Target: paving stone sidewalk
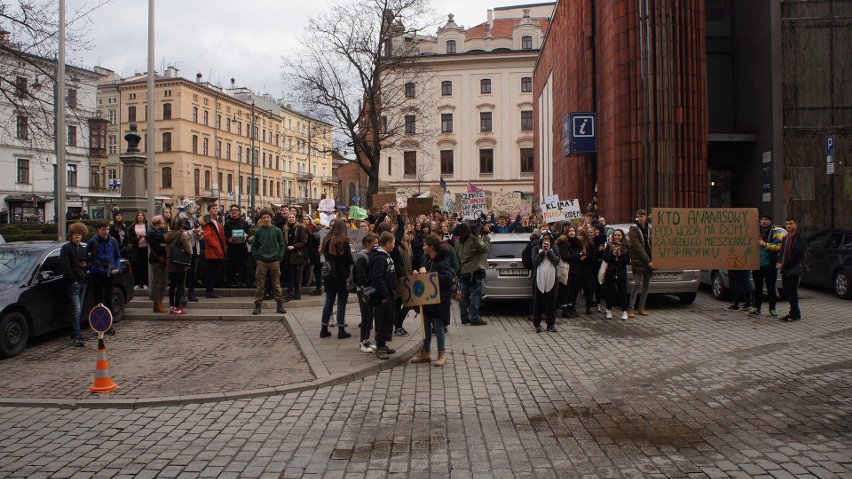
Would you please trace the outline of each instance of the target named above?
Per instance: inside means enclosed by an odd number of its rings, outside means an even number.
[[[534,334],[522,307],[500,306],[486,310],[487,327],[453,326],[449,341],[450,360],[445,368],[408,364],[343,384],[279,396],[134,410],[110,409],[0,408],[0,476],[17,477],[519,477],[716,477],[852,477],[852,321],[848,302],[809,289],[803,302],[804,321],[789,324],[729,311],[703,291],[695,304],[685,307],[667,299],[651,303],[651,316],[625,322],[604,320],[602,314],[557,322],[557,334]]]

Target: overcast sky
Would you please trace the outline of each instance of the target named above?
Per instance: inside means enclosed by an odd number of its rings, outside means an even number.
[[[329,6],[326,0],[305,1],[301,0],[161,0],[156,3],[155,65],[158,72],[163,72],[163,65],[174,65],[181,70],[181,76],[192,79],[200,71],[206,81],[227,86],[233,76],[238,85],[278,97],[283,96],[284,88],[281,79],[281,57],[295,49],[308,18],[321,12]],[[75,56],[73,63],[89,68],[98,65],[111,69],[125,77],[147,70],[147,0],[114,0],[91,15],[94,50]],[[534,2],[513,2],[509,0],[432,0],[433,9],[442,15],[453,12],[457,24],[467,27],[485,22],[488,8]],[[68,0],[67,8],[70,13],[79,0]]]

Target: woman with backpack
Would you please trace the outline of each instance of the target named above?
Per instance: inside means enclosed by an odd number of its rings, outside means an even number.
[[[320,247],[320,254],[324,255],[325,261],[323,268],[323,281],[325,285],[325,302],[322,312],[320,337],[323,338],[332,335],[328,330],[332,309],[337,297],[337,313],[338,339],[350,338],[352,334],[345,331],[345,311],[349,292],[347,286],[351,268],[354,263],[348,239],[346,223],[342,221],[334,221],[330,230],[323,240]]]
[[[425,332],[422,347],[418,355],[411,360],[412,363],[431,362],[431,347],[432,331],[436,332],[438,351],[438,356],[435,362],[435,367],[443,367],[446,362],[446,351],[444,327],[444,323],[450,316],[452,289],[456,273],[451,268],[449,246],[445,245],[437,235],[431,235],[424,238],[424,260],[428,265],[414,271],[413,275],[424,274],[434,272],[438,274],[439,283],[440,303],[423,306]]]

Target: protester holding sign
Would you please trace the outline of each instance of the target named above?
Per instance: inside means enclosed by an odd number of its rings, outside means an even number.
[[[439,287],[440,303],[423,306],[425,333],[422,347],[418,355],[412,359],[412,363],[431,362],[431,342],[433,330],[437,339],[438,349],[438,357],[435,363],[435,367],[443,367],[446,362],[446,353],[444,323],[449,319],[451,310],[451,293],[455,272],[451,267],[449,247],[445,244],[435,235],[429,235],[424,240],[423,251],[427,265],[414,272],[415,275],[430,272],[437,273],[439,278]]]
[[[520,213],[516,215],[515,220],[511,224],[507,224],[507,218],[505,215],[501,215],[495,221],[495,214],[493,210],[490,215],[491,227],[491,232],[496,233],[509,233],[514,232],[520,223],[521,217]]]

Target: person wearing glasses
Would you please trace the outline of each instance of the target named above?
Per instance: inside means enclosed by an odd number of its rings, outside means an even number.
[[[82,347],[84,342],[80,329],[80,324],[83,301],[85,297],[87,285],[88,256],[84,247],[81,242],[84,235],[88,233],[88,227],[80,222],[74,222],[68,226],[68,234],[70,241],[62,246],[60,250],[60,266],[62,274],[67,286],[67,294],[71,307],[71,321],[72,331],[71,338],[75,347]]]

